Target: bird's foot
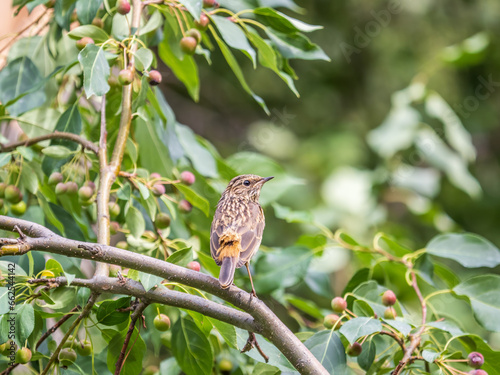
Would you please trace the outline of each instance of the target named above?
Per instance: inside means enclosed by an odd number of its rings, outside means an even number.
[[[249,351],[255,347],[264,359],[266,363],[269,361],[269,357],[265,354],[259,345],[257,341],[256,337],[254,333],[250,331],[247,332],[249,332],[249,336],[245,345],[241,351],[241,353],[244,353]]]

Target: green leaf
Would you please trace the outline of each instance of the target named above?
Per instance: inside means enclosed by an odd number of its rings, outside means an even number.
[[[84,37],[89,37],[93,39],[95,43],[103,43],[111,38],[103,29],[93,25],[83,25],[74,29],[67,34],[73,39],[78,40]]]
[[[427,350],[427,349],[422,351],[422,356],[426,362],[431,363],[433,363],[436,358],[439,357],[440,353],[433,350]]]
[[[427,325],[449,333],[453,336],[459,336],[464,334],[464,332],[454,323],[449,320],[445,320],[447,321],[439,321],[431,322],[427,323]]]
[[[394,328],[398,331],[404,336],[408,336],[412,329],[411,325],[401,320],[384,319],[384,322]]]
[[[179,4],[180,3],[185,6],[189,13],[197,20],[199,21],[202,10],[203,1],[201,0],[179,0]]]
[[[163,21],[160,11],[155,11],[144,26],[139,29],[139,31],[138,35],[143,35],[151,32],[156,30],[157,29],[162,25]]]
[[[3,153],[5,154],[0,154],[0,168],[6,165],[10,162],[12,157],[12,153]]]
[[[371,366],[372,365],[376,355],[376,346],[372,339],[362,344],[362,351],[358,358],[358,363],[361,368],[366,371],[368,371]]]
[[[207,200],[199,195],[194,190],[187,186],[181,183],[175,183],[174,185],[185,197],[193,206],[199,208],[207,217],[209,214],[210,207]]]
[[[43,135],[53,131],[60,116],[59,112],[51,108],[40,107],[42,108],[37,108],[25,113],[18,118],[18,122],[20,126],[29,138],[31,138]],[[41,142],[38,144],[43,146],[48,145],[49,141]]]
[[[160,374],[163,375],[178,375],[181,373],[181,369],[177,363],[176,359],[174,357],[170,357],[160,363]]]
[[[145,221],[142,214],[138,209],[133,206],[130,206],[126,214],[126,223],[128,228],[133,236],[137,238],[141,237],[145,230]]]
[[[281,374],[280,370],[277,367],[273,366],[260,362],[258,363],[257,363],[253,369],[252,374],[253,375],[276,375]]]
[[[8,63],[0,72],[0,102],[9,109],[9,113],[13,116],[17,116],[23,113],[40,106],[46,101],[46,95],[44,89],[39,89],[26,95],[22,96],[24,94],[30,91],[32,87],[43,83],[43,79],[38,69],[28,57],[20,57]],[[20,96],[22,97],[10,105],[9,102],[13,101]]]
[[[104,325],[111,326],[119,324],[124,322],[128,320],[131,311],[117,311],[117,309],[121,309],[126,308],[130,306],[130,297],[123,297],[117,300],[106,300],[101,303],[98,308],[96,315],[96,317],[99,323]]]
[[[259,258],[255,266],[256,271],[253,277],[256,289],[260,293],[269,293],[277,289],[290,287],[296,284],[303,279],[307,272],[308,267],[313,255],[310,249],[302,247],[288,247],[288,248],[267,253]],[[278,267],[275,265],[281,265]]]
[[[148,69],[151,65],[153,61],[153,54],[151,50],[147,48],[142,48],[138,49],[135,55],[136,68],[141,71],[144,71]]]
[[[382,331],[382,325],[379,320],[367,317],[358,317],[350,320],[343,324],[340,329],[340,333],[346,337],[350,344],[353,344],[358,338],[378,332]]]
[[[43,149],[42,148],[42,153],[48,156],[59,159],[67,158],[73,154],[73,151],[72,151],[67,148],[63,146],[59,146],[55,145],[57,146],[50,146]]]
[[[475,351],[480,352],[484,357],[485,361],[481,369],[485,371],[490,375],[500,375],[500,351],[496,351],[492,350],[490,346],[480,337],[476,335],[470,334],[459,337],[460,341],[468,353]]]
[[[217,35],[215,31],[212,33],[228,64],[232,70],[245,91],[254,98],[255,101],[263,108],[267,115],[270,115],[270,112],[265,103],[263,99],[255,94],[248,85],[245,79],[242,71],[237,61],[231,51],[218,35]]]
[[[318,60],[330,61],[330,59],[319,46],[311,42],[308,38],[301,34],[287,35],[271,29],[266,30],[268,36],[284,58],[289,59]]]
[[[108,92],[110,88],[107,81],[110,74],[110,68],[102,47],[99,47],[94,44],[87,44],[85,48],[78,54],[78,59],[82,66],[84,73],[84,86],[87,98],[90,98],[92,95],[101,96]]]
[[[211,177],[213,178],[218,176],[217,167],[216,163],[211,153],[197,141],[194,132],[188,127],[179,123],[175,125],[175,131],[185,153],[192,163],[195,169],[201,174],[206,177]]]
[[[189,247],[175,252],[167,258],[167,262],[178,265],[183,267],[187,267],[188,263],[192,261],[193,259],[193,250]]]
[[[179,43],[179,39],[171,40],[169,38],[165,38],[159,45],[158,50],[159,56],[164,63],[171,68],[176,77],[182,82],[183,82],[193,100],[198,101],[199,97],[199,79],[197,66],[192,56],[184,55],[182,58],[177,56],[173,51],[171,43]],[[169,35],[173,32],[169,27],[174,27],[174,31],[178,29],[176,25],[176,19],[172,22],[170,17],[166,16],[167,22],[165,22],[165,29],[164,31],[165,35]],[[177,34],[181,33],[179,30]]]
[[[152,287],[160,285],[164,278],[153,275],[139,271],[139,279],[141,283],[146,291],[149,291]]]
[[[291,208],[283,206],[277,203],[273,203],[272,205],[274,209],[276,217],[284,220],[288,223],[311,223],[313,220],[312,214],[307,211],[293,211]]]
[[[464,266],[469,268],[484,267],[493,268],[500,264],[500,250],[489,241],[478,235],[467,233],[462,234],[444,234],[436,236],[427,244],[426,249],[428,253],[437,256],[444,258],[452,259]]]
[[[32,305],[28,303],[25,303],[19,306],[16,306],[16,315],[15,319],[16,323],[16,336],[19,342],[24,344],[26,340],[31,334],[34,328],[35,320],[34,314],[34,310]]]
[[[60,263],[57,260],[53,259],[48,259],[45,265],[45,269],[48,270],[52,271],[56,277],[60,276],[64,274],[64,270]]]
[[[355,298],[362,300],[366,302],[371,306],[375,313],[379,316],[383,316],[386,308],[381,302],[381,296],[385,291],[387,289],[379,285],[378,285],[376,281],[371,280],[362,283],[353,290],[352,292]]]
[[[81,24],[90,24],[96,16],[99,8],[104,0],[77,0],[76,6],[76,10],[78,18]]]
[[[213,354],[211,346],[207,338],[196,325],[195,323],[190,320],[183,318],[179,318],[172,328],[172,351],[179,365],[187,375],[209,374],[213,365]]]
[[[21,183],[27,190],[33,194],[37,194],[36,193],[38,189],[38,180],[36,172],[33,169],[29,164],[25,163],[24,163],[22,167],[21,176]]]
[[[78,104],[76,101],[72,106],[67,109],[59,118],[56,125],[55,130],[61,132],[66,132],[76,134],[80,134],[82,130],[82,122],[80,114],[78,108]],[[78,144],[69,140],[53,140],[50,145],[61,145],[66,147],[71,150],[75,150],[79,147]]]
[[[256,67],[256,55],[255,51],[251,46],[245,34],[241,28],[236,24],[227,18],[215,15],[212,15],[211,18],[215,24],[221,35],[224,42],[231,47],[238,50],[242,51],[245,55],[249,57],[253,64],[254,68]]]
[[[288,34],[302,31],[303,32],[309,32],[321,29],[323,28],[323,26],[315,25],[310,25],[303,22],[294,18],[288,16],[274,9],[267,7],[261,7],[253,10],[254,13],[258,15],[260,19],[264,20],[266,25],[268,25],[275,30]]]
[[[500,314],[500,275],[483,275],[481,276],[477,276],[467,280],[456,286],[453,290],[458,296],[466,296],[470,300],[474,314],[478,322],[485,328],[491,331],[500,332],[500,322],[497,318]]]
[[[208,317],[207,318],[209,321],[221,335],[225,341],[231,348],[238,349],[237,342],[237,337],[235,328],[233,325]]]
[[[346,359],[344,347],[340,339],[333,330],[325,330],[315,333],[312,337],[305,341],[305,345],[320,362],[330,374],[343,374],[347,371],[346,363]]]
[[[132,350],[128,350],[126,359],[120,372],[121,375],[139,375],[143,369],[143,361],[146,351],[146,344],[135,327],[130,339],[130,343],[134,343]],[[118,333],[110,340],[107,352],[107,365],[108,369],[111,373],[115,373],[115,365],[120,355],[124,340],[125,340],[126,330]]]

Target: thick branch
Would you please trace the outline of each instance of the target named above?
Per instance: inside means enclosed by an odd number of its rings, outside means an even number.
[[[75,142],[79,144],[84,148],[89,150],[97,154],[98,150],[97,146],[95,144],[76,134],[64,132],[55,131],[55,132],[23,141],[16,142],[5,145],[0,144],[0,152],[3,153],[12,151],[21,146],[30,146],[41,142],[46,140],[53,139],[62,139],[69,140]]]
[[[302,374],[324,374],[328,373],[319,362],[303,344],[277,317],[261,300],[234,286],[224,289],[220,288],[218,280],[210,276],[147,256],[116,248],[105,245],[81,242],[68,239],[53,234],[44,238],[25,238],[24,249],[16,254],[20,255],[30,250],[40,250],[76,258],[96,260],[138,270],[203,290],[227,301],[253,316],[257,324],[262,327],[262,335],[271,341],[297,369]],[[26,234],[25,228],[31,229],[40,227],[47,231],[44,227],[24,220],[0,216],[0,228],[13,231],[16,224]],[[11,247],[16,245],[5,245]],[[16,255],[11,252],[10,255]]]

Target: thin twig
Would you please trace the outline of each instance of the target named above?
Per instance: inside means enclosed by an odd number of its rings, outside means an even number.
[[[6,145],[0,144],[0,153],[3,153],[12,151],[18,147],[23,146],[30,146],[46,140],[53,139],[63,139],[72,141],[82,145],[83,149],[87,149],[97,154],[98,150],[97,146],[95,144],[76,134],[64,132],[55,131],[55,132],[26,140],[12,143]]]
[[[43,342],[46,339],[53,333],[63,324],[69,319],[74,316],[74,312],[78,311],[78,310],[82,307],[78,305],[71,310],[58,321],[49,329],[42,335],[36,344],[35,349],[39,349],[38,348]]]
[[[396,341],[403,351],[404,353],[406,350],[406,348],[403,340],[394,333],[389,331],[380,331],[379,333],[383,335],[386,335],[391,337]]]
[[[142,317],[143,310],[149,305],[141,301],[135,306],[135,310],[131,315],[131,321],[120,353],[119,357],[115,365],[115,375],[119,375],[121,371],[124,364],[125,355],[127,350],[128,345],[134,331],[135,325],[138,319]]]
[[[263,351],[258,343],[257,339],[254,332],[248,331],[249,335],[249,336],[245,345],[241,351],[241,353],[244,353],[250,351],[253,347],[254,349],[255,346],[259,353],[264,359],[267,364],[269,360],[269,358]]]

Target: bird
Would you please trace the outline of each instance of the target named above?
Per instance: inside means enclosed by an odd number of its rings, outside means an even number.
[[[211,227],[210,244],[211,254],[217,265],[221,266],[219,277],[220,286],[225,290],[233,283],[235,270],[245,265],[248,272],[252,288],[252,294],[256,297],[255,290],[249,267],[249,262],[259,248],[265,224],[265,219],[263,210],[259,203],[261,189],[265,183],[275,177],[262,177],[252,174],[245,174],[233,178],[224,191],[217,205]]]

